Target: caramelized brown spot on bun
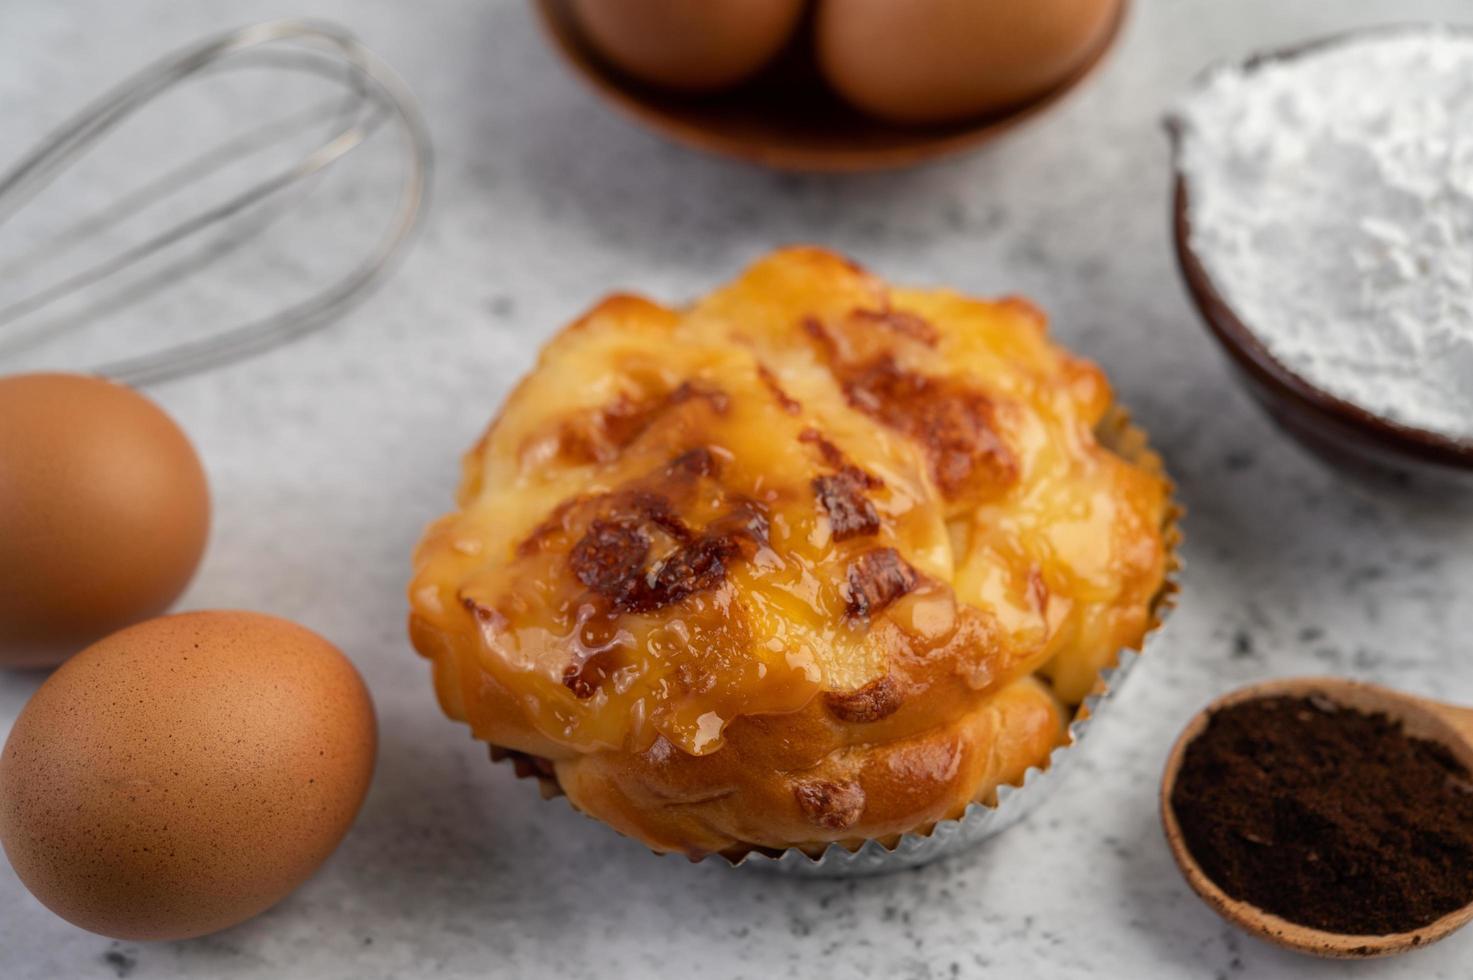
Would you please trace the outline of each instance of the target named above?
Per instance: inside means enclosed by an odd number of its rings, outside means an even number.
[[[809,427],[802,430],[799,436],[799,441],[816,446],[827,465],[838,469],[846,464],[846,458],[841,450],[816,429]]]
[[[1008,485],[1017,479],[1017,464],[1011,451],[993,426],[993,405],[987,395],[955,379],[933,377],[903,368],[889,351],[862,361],[853,361],[819,319],[809,316],[800,321],[804,330],[818,344],[849,405],[918,443],[926,451],[935,483],[946,498],[954,498],[979,481],[995,487]]]
[[[561,423],[557,447],[560,458],[576,464],[606,463],[614,460],[649,428],[661,414],[670,408],[697,399],[705,400],[718,415],[725,414],[729,407],[729,399],[725,392],[693,381],[685,381],[667,394],[653,397],[637,398],[622,392],[607,404],[595,409],[580,411]]]
[[[655,573],[653,583],[630,600],[626,607],[632,611],[648,612],[682,601],[690,595],[716,588],[725,578],[727,563],[743,556],[743,550],[735,535],[707,535],[683,546],[662,562]]]
[[[668,405],[679,405],[694,399],[704,399],[718,415],[724,415],[729,407],[729,397],[725,392],[696,381],[683,381],[667,398]]]
[[[828,691],[823,696],[828,710],[841,721],[852,723],[871,723],[884,719],[899,709],[902,699],[898,686],[891,676],[887,674],[853,691],[848,692]]]
[[[794,783],[794,796],[805,817],[815,824],[830,830],[843,830],[855,824],[862,815],[866,801],[864,791],[857,783],[850,781],[840,783],[824,780],[816,780]]]
[[[720,471],[720,461],[708,447],[698,447],[687,451],[674,458],[667,468],[667,473],[672,476],[708,477],[718,475]]]
[[[643,490],[636,490],[623,495],[617,495],[614,499],[620,501],[619,507],[628,507],[628,512],[633,519],[642,520],[662,530],[677,540],[687,541],[692,537],[692,533],[676,511],[668,498],[654,492]]]
[[[947,497],[956,497],[979,476],[996,485],[1006,485],[1016,479],[1016,463],[1012,454],[992,425],[992,405],[987,396],[963,385],[904,370],[887,354],[859,368],[845,371],[841,382],[846,398],[855,408],[916,441],[926,450],[937,485]]]
[[[563,670],[562,683],[580,699],[586,699],[592,696],[614,671],[615,667],[612,655],[608,653],[599,653],[585,659],[577,660],[567,665]]]
[[[874,535],[880,530],[880,518],[873,504],[862,492],[870,485],[863,470],[853,466],[846,466],[835,474],[818,476],[813,479],[812,486],[817,499],[829,518],[834,541],[843,541],[857,536]]]
[[[864,618],[877,614],[915,588],[919,580],[917,573],[893,548],[882,548],[863,553],[849,566],[847,576],[847,613],[854,618]]]
[[[814,445],[827,465],[841,471],[847,469],[852,471],[851,478],[859,480],[866,489],[879,489],[885,485],[883,480],[859,467],[850,465],[847,457],[836,445],[815,428],[808,427],[801,431],[798,438],[801,442]]]
[[[802,410],[802,405],[782,388],[775,375],[764,365],[759,365],[757,369],[759,377],[781,407],[786,413],[794,415],[799,414]]]
[[[850,315],[853,319],[866,323],[878,324],[933,348],[939,341],[939,334],[936,328],[928,321],[914,313],[886,308],[877,310],[860,308],[852,311]]]
[[[806,333],[822,346],[831,359],[836,355],[836,346],[833,339],[817,317],[810,315],[802,318],[801,325]]]
[[[574,463],[592,463],[612,460],[647,427],[652,410],[651,406],[636,400],[625,393],[620,393],[612,402],[599,408],[575,415],[563,421],[559,431],[558,452],[562,458]]]
[[[627,520],[619,521],[595,520],[585,535],[574,547],[570,556],[570,563],[575,575],[586,586],[596,592],[617,600],[640,575],[651,544],[650,539],[637,524]]]
[[[729,513],[711,523],[699,536],[686,527],[665,498],[641,490],[617,502],[619,517],[596,519],[570,553],[569,560],[574,575],[590,590],[612,601],[616,612],[651,613],[721,585],[731,561],[752,558],[768,537],[768,521],[760,505],[740,500]],[[646,528],[652,526],[664,531],[680,544],[669,554],[649,568],[647,562],[652,542]]]

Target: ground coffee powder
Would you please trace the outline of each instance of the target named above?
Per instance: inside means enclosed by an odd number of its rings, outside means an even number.
[[[1232,705],[1213,713],[1204,732],[1187,747],[1170,801],[1189,851],[1207,875],[1227,894],[1301,925],[1343,934],[1381,935],[1415,930],[1473,901],[1473,777],[1442,745],[1406,735],[1397,721],[1337,705],[1321,697],[1268,697]]]

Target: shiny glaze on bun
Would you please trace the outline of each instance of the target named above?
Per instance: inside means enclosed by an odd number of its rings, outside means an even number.
[[[1103,373],[1048,341],[1043,315],[1023,300],[980,301],[943,290],[892,289],[843,258],[814,248],[788,248],[759,261],[735,281],[682,312],[622,294],[608,298],[553,339],[465,462],[458,510],[431,526],[417,551],[410,627],[415,646],[434,663],[435,686],[446,713],[565,793],[578,808],[658,850],[692,855],[879,839],[926,829],[1046,762],[1075,710],[1122,648],[1138,646],[1152,623],[1169,562],[1170,485],[1139,437],[1118,453],[1099,434],[1121,431]]]

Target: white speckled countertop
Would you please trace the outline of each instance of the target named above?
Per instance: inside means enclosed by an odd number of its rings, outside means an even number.
[[[305,12],[346,23],[404,74],[421,99],[439,151],[434,208],[411,257],[381,292],[325,333],[224,371],[152,389],[200,445],[215,490],[216,526],[202,570],[182,607],[249,607],[296,618],[341,644],[363,671],[378,701],[383,741],[375,785],[354,831],[322,871],[296,894],[258,919],[213,937],[173,944],[117,943],[76,930],[40,907],[0,861],[0,977],[15,980],[67,977],[647,977],[1320,977],[1347,969],[1282,953],[1232,931],[1195,899],[1172,867],[1154,813],[1158,773],[1173,735],[1201,702],[1232,686],[1265,676],[1333,671],[1473,703],[1473,522],[1424,508],[1376,501],[1357,492],[1276,433],[1237,387],[1184,297],[1167,243],[1168,151],[1159,121],[1165,104],[1204,63],[1358,24],[1425,18],[1473,21],[1466,0],[1233,0],[1138,0],[1124,41],[1104,71],[1054,113],[974,156],[893,175],[830,179],[779,175],[677,149],[607,113],[544,47],[525,3],[508,0],[67,0],[9,0],[0,7],[0,159],[10,160],[82,102],[154,55],[225,26]],[[839,247],[890,278],[1033,296],[1069,345],[1101,362],[1167,457],[1190,510],[1186,599],[1168,634],[1094,735],[1085,763],[1035,817],[975,852],[919,871],[850,882],[792,880],[654,857],[486,764],[484,749],[439,716],[424,663],[407,646],[403,626],[408,554],[423,524],[448,506],[459,457],[547,335],[611,287],[630,288],[677,300],[705,290],[772,245],[798,239]],[[1398,960],[1356,966],[1359,977],[1468,977],[1473,932]],[[0,731],[6,730],[40,676],[0,675]]]

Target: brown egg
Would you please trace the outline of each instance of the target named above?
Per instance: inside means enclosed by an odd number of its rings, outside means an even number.
[[[615,65],[639,79],[660,86],[687,92],[710,91],[732,86],[758,71],[779,52],[796,29],[805,2],[799,0],[573,0],[574,13],[593,47]]]
[[[934,123],[960,120],[1013,106],[1041,95],[1079,68],[1103,40],[1119,12],[1120,0],[819,0],[815,21],[816,57],[829,84],[852,105],[879,118],[902,123]]]
[[[107,633],[164,611],[188,584],[203,552],[209,526],[209,494],[201,463],[186,436],[162,410],[138,392],[97,378],[64,374],[32,374],[0,378],[0,667],[52,665]]]
[[[0,756],[0,842],[22,882],[51,910],[81,928],[119,939],[175,939],[200,935],[239,923],[279,901],[304,881],[334,850],[352,823],[368,788],[377,747],[374,714],[366,688],[347,657],[316,634],[282,619],[247,612],[195,612],[155,619],[116,633],[73,657],[42,685],[21,713]]]

